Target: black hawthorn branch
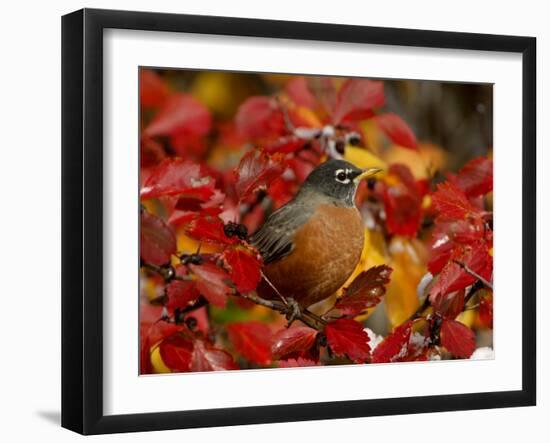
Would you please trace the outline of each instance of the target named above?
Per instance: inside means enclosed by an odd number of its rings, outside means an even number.
[[[431,305],[429,298],[429,294],[427,294],[424,299],[422,303],[418,308],[407,320],[408,321],[412,321],[417,319],[423,316],[424,311],[430,307]]]

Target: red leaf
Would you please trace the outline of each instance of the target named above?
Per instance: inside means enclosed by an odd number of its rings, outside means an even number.
[[[256,150],[252,150],[243,156],[236,170],[236,190],[241,200],[252,194],[258,189],[267,187],[270,183],[281,175],[285,168],[284,161],[281,155],[276,154],[271,156]]]
[[[194,372],[216,371],[221,370],[232,370],[239,369],[233,360],[232,356],[228,353],[220,349],[216,349],[208,346],[205,342],[201,340],[195,341],[189,369]]]
[[[481,241],[475,244],[456,247],[451,256],[451,260],[444,267],[440,273],[436,281],[430,290],[430,301],[433,303],[437,294],[445,294],[465,288],[477,280],[472,274],[467,272],[460,264],[467,266],[469,270],[474,272],[489,281],[492,276],[492,259],[484,242]]]
[[[168,263],[171,257],[177,250],[176,237],[171,227],[160,218],[143,210],[140,217],[140,257],[146,262],[158,265],[162,265]]]
[[[440,335],[442,345],[451,353],[456,357],[461,358],[469,358],[475,350],[476,343],[475,342],[475,334],[469,327],[457,321],[449,319],[443,319]]]
[[[180,93],[172,96],[167,100],[159,111],[142,133],[146,136],[168,136],[184,132],[195,135],[204,135],[209,132],[211,125],[211,117],[210,113],[206,107],[192,96],[187,94]]]
[[[465,301],[464,296],[464,291],[460,290],[449,294],[443,294],[439,293],[432,297],[433,301],[432,301],[434,312],[438,314],[443,317],[446,317],[452,319],[456,318],[463,310]]]
[[[482,219],[476,217],[468,220],[464,220],[446,221],[438,220],[435,233],[443,233],[455,242],[467,244],[474,243],[484,238],[487,233],[487,230]]]
[[[248,232],[255,232],[260,226],[263,222],[265,218],[265,209],[260,205],[256,205],[252,210],[243,216],[241,223],[247,228]]]
[[[456,179],[458,185],[464,192],[466,196],[470,198],[485,194],[493,190],[493,163],[491,159],[484,157],[480,157],[471,160],[460,170]]]
[[[141,303],[140,308],[140,339],[144,340],[145,338],[149,339],[150,344],[154,345],[163,339],[183,329],[183,326],[167,322],[161,319],[163,310],[163,306],[155,306],[148,303]]]
[[[396,144],[409,149],[417,149],[417,141],[414,133],[412,130],[402,118],[393,113],[384,113],[376,116],[372,119],[389,138]]]
[[[283,115],[276,102],[273,98],[262,96],[254,96],[248,98],[238,109],[235,119],[237,130],[245,137],[252,139],[259,139],[275,137],[284,134],[285,130],[285,124]]]
[[[397,184],[394,179],[389,183],[394,183],[384,187],[383,195],[384,207],[386,218],[386,227],[391,234],[414,237],[420,228],[422,217],[422,199],[419,187],[410,170],[407,166],[400,164],[392,164],[389,169],[390,177],[396,178]]]
[[[230,277],[224,270],[212,263],[207,262],[200,265],[189,264],[189,266],[196,278],[196,287],[205,298],[212,304],[219,307],[225,307],[227,300],[227,294],[231,293],[231,288],[226,284]]]
[[[469,217],[479,217],[481,214],[479,210],[472,205],[462,190],[456,185],[450,182],[446,182],[438,185],[437,190],[432,196],[433,202],[434,205],[439,212],[438,218],[442,220],[456,220],[465,219]]]
[[[362,325],[354,320],[350,319],[338,319],[326,325],[324,331],[327,338],[327,342],[333,352],[339,356],[345,356],[357,363],[363,363],[370,358],[369,336],[363,329]]]
[[[338,309],[343,315],[352,316],[356,316],[368,309],[377,305],[386,291],[385,285],[389,283],[392,270],[389,266],[382,265],[373,267],[366,271],[361,272],[348,287],[344,289],[342,296],[335,303],[334,308]]]
[[[177,156],[190,159],[199,160],[205,153],[208,148],[208,144],[206,138],[201,134],[197,134],[186,131],[181,131],[174,134],[170,137],[170,145]]]
[[[482,325],[488,328],[493,329],[493,297],[491,293],[487,295],[480,295],[480,301],[478,311],[479,319]]]
[[[280,177],[273,181],[267,190],[268,195],[273,199],[274,209],[278,209],[279,208],[290,201],[293,197],[296,191],[295,192],[296,185],[292,182]],[[249,229],[249,232],[254,232],[254,230]]]
[[[175,210],[171,214],[168,220],[168,223],[175,226],[182,225],[187,225],[195,219],[197,218],[197,214],[193,212],[188,211],[184,211]]]
[[[140,104],[144,107],[157,107],[162,105],[167,98],[170,92],[168,87],[162,78],[155,72],[149,69],[141,68],[139,77],[140,99]]]
[[[435,275],[440,272],[450,259],[451,255],[454,245],[447,234],[441,234],[434,234],[434,238],[432,242],[431,251],[431,258],[428,264],[428,269],[431,274]]]
[[[175,207],[177,210],[181,211],[200,212],[202,209],[202,203],[199,199],[184,197],[177,200]]]
[[[198,240],[213,243],[233,244],[237,241],[236,239],[227,237],[224,230],[224,224],[220,218],[209,216],[199,216],[190,222],[186,229],[186,234],[191,237]]]
[[[272,334],[270,328],[264,323],[252,321],[254,322],[228,324],[227,329],[230,339],[233,344],[236,351],[253,363],[260,365],[269,365],[272,359],[271,354],[271,350]]]
[[[451,257],[452,251],[457,244],[468,245],[472,245],[484,240],[490,245],[492,238],[492,233],[485,225],[482,219],[478,218],[472,218],[468,220],[443,221],[439,218],[433,232],[433,239],[431,245],[431,257],[428,266],[429,271],[434,275],[440,272]]]
[[[422,196],[422,192],[421,185],[415,178],[410,168],[406,164],[400,163],[394,163],[390,165],[388,172],[408,189],[410,193],[419,198]]]
[[[313,109],[316,105],[316,100],[310,89],[309,89],[307,80],[303,77],[295,77],[285,84],[285,90],[288,95],[291,99],[296,105],[303,106]]]
[[[168,301],[166,305],[167,308],[173,310],[178,308],[181,309],[185,309],[194,303],[200,295],[200,293],[194,282],[190,281],[173,280],[166,286],[166,290],[168,297]]]
[[[296,359],[291,359],[283,360],[279,361],[278,366],[280,368],[305,367],[316,366],[319,364],[313,360],[305,358],[299,357]]]
[[[412,322],[408,321],[397,327],[374,349],[372,361],[374,363],[386,363],[395,361],[406,356],[408,349],[409,342],[411,334]]]
[[[139,317],[140,325],[140,374],[148,374],[153,372],[150,355],[150,348],[156,344],[164,338],[184,328],[180,325],[177,325],[161,320],[163,308],[162,306],[156,306],[142,302],[140,305],[140,313]]]
[[[286,154],[294,152],[299,149],[303,147],[307,142],[307,140],[292,135],[290,136],[280,137],[275,141],[271,143],[266,144],[264,148],[266,152],[271,154],[276,153],[282,153]]]
[[[337,97],[336,91],[333,80],[328,77],[317,77],[307,77],[307,85],[317,102],[323,107],[328,116],[334,109],[336,105]]]
[[[311,328],[303,326],[297,326],[299,327],[285,328],[276,333],[273,339],[273,343],[271,347],[271,352],[274,359],[280,359],[291,354],[306,352],[314,345],[317,334],[317,331]]]
[[[230,249],[225,251],[223,257],[226,263],[229,265],[231,278],[239,292],[246,293],[255,290],[260,280],[261,276],[260,268],[261,264],[256,256],[240,248]]]
[[[304,182],[307,177],[312,171],[318,163],[319,161],[318,155],[308,150],[301,152],[303,153],[300,158],[296,157],[292,157],[288,159],[288,163],[289,167],[292,171],[294,173],[295,179],[300,184]]]
[[[162,341],[159,348],[160,354],[165,365],[174,371],[183,372],[188,372],[190,368],[191,358],[193,350],[193,343],[181,334],[173,334]]]
[[[338,92],[337,102],[332,117],[333,123],[338,124],[345,120],[359,120],[371,116],[373,108],[377,108],[383,106],[385,101],[383,83],[380,81],[373,81],[365,79],[349,79],[343,85]]]
[[[148,337],[144,337],[143,339],[140,339],[140,361],[139,372],[141,375],[148,374],[153,374],[153,367],[152,367],[150,351],[151,344]]]
[[[214,193],[215,181],[210,177],[204,176],[201,169],[201,166],[195,163],[178,158],[166,159],[153,169],[144,184],[140,192],[140,197],[144,199],[178,195],[179,197],[193,198],[203,202],[209,199]]]
[[[166,158],[166,154],[163,145],[157,141],[153,139],[149,138],[142,138],[140,141],[140,166],[142,169],[156,165]]]

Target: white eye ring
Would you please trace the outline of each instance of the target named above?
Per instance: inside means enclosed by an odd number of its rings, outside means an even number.
[[[349,184],[351,180],[350,179],[347,174],[351,171],[348,169],[339,169],[335,171],[335,180],[343,184]],[[340,174],[344,174],[345,179],[339,178],[339,177]]]

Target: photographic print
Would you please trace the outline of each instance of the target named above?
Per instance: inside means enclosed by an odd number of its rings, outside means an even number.
[[[141,67],[139,71],[140,171],[140,313],[140,374],[150,374],[409,362],[431,363],[436,360],[493,358],[493,122],[493,85],[398,79],[356,78]]]

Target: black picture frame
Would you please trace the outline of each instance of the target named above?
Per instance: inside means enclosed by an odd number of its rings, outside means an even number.
[[[62,17],[62,426],[83,434],[92,434],[295,421],[523,406],[536,405],[536,104],[536,38],[525,37],[417,30],[205,16],[85,9]],[[438,48],[447,48],[518,53],[522,55],[523,75],[522,121],[523,245],[522,280],[522,390],[512,391],[331,402],[119,415],[103,415],[103,275],[103,147],[103,30],[107,28],[277,38]]]

